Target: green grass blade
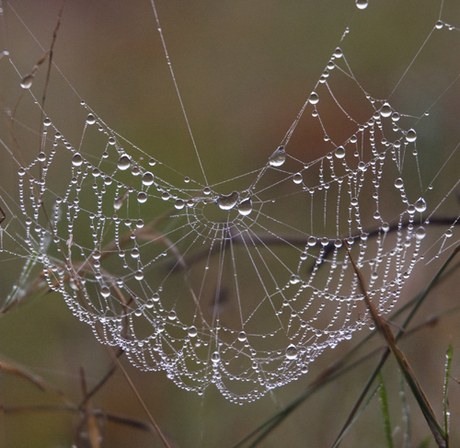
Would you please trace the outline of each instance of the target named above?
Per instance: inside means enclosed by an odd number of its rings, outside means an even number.
[[[385,436],[388,448],[394,448],[390,419],[390,416],[388,402],[388,398],[384,381],[382,373],[380,371],[379,376],[379,393],[381,405],[384,426]]]
[[[450,343],[446,353],[445,373],[443,391],[443,405],[444,427],[444,432],[445,430],[447,444],[448,444],[449,434],[450,413],[448,403],[448,389],[451,367],[452,366],[453,348],[452,343]]]

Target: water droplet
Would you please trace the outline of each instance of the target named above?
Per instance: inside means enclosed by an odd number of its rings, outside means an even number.
[[[76,167],[77,167],[81,166],[83,162],[83,158],[82,157],[79,153],[75,153],[72,158],[72,165]]]
[[[444,24],[441,20],[438,20],[435,25],[436,29],[438,29],[438,30],[443,28]]]
[[[143,270],[139,270],[135,272],[134,277],[135,279],[139,281],[143,280],[144,276],[143,272],[141,271]]]
[[[377,211],[373,214],[373,218],[376,220],[379,220],[381,217],[380,213]]]
[[[109,145],[115,145],[116,141],[114,137],[110,137],[108,140]]]
[[[189,337],[196,337],[197,335],[197,328],[195,326],[191,326],[190,328],[189,326],[188,333]]]
[[[49,127],[50,126],[52,122],[51,121],[48,117],[46,117],[43,122],[43,124],[45,127]]]
[[[294,360],[297,358],[298,354],[298,353],[297,349],[295,345],[291,344],[286,349],[286,358],[289,360]]]
[[[403,178],[397,178],[394,183],[394,186],[398,189],[402,189],[404,187],[404,183],[402,179]]]
[[[292,284],[296,284],[300,282],[301,280],[299,276],[297,275],[292,275],[290,278],[290,283]]]
[[[211,358],[212,362],[215,364],[219,363],[220,359],[220,356],[218,352],[216,351],[212,353]]]
[[[150,172],[145,172],[142,177],[142,184],[146,186],[149,186],[153,184],[154,182],[154,175]]]
[[[334,52],[333,55],[336,58],[341,58],[343,56],[343,52],[342,52],[341,48],[337,47]]]
[[[238,206],[238,211],[241,215],[245,216],[250,214],[252,211],[253,205],[252,207],[252,202],[251,198],[248,198],[244,200],[240,202],[240,203]]]
[[[425,202],[424,198],[420,197],[415,203],[414,205],[417,212],[422,213],[425,211],[426,211],[427,207],[426,200]]]
[[[358,9],[363,10],[367,8],[368,4],[368,0],[356,0],[356,5]]]
[[[178,210],[180,210],[184,208],[185,206],[185,202],[181,199],[177,199],[175,202],[174,207]]]
[[[413,129],[411,129],[407,132],[406,137],[406,141],[410,143],[416,141],[417,137],[416,131]]]
[[[398,112],[394,112],[391,114],[391,118],[393,122],[396,122],[400,120],[400,114]]]
[[[162,200],[166,201],[170,199],[171,196],[170,195],[168,192],[163,192],[161,197],[162,199]]]
[[[45,162],[46,160],[46,154],[44,152],[40,152],[37,157],[37,160],[40,162]]]
[[[218,199],[217,200],[217,204],[221,210],[231,210],[236,204],[238,202],[239,196],[238,192],[234,191],[231,194],[227,195],[220,195]]]
[[[302,183],[303,179],[302,174],[300,173],[296,173],[293,177],[293,181],[295,184],[299,184]]]
[[[105,298],[108,298],[110,295],[110,288],[106,286],[103,286],[101,289],[101,296]]]
[[[316,92],[312,92],[309,97],[308,102],[309,100],[310,104],[315,105],[319,102],[319,97],[317,93]]]
[[[335,156],[339,159],[343,159],[345,157],[346,153],[345,148],[342,146],[340,146],[336,148],[335,152]]]
[[[187,175],[184,179],[184,183],[189,183],[190,181],[190,179]]]
[[[147,194],[144,192],[139,192],[137,196],[137,201],[142,204],[146,202],[148,198]]]
[[[24,89],[30,89],[33,83],[34,78],[34,74],[29,74],[25,76],[21,79],[20,86]]]
[[[90,115],[89,113],[86,119],[86,123],[90,125],[94,124],[96,121],[96,119],[94,115],[90,113]]]
[[[381,108],[380,111],[380,115],[385,118],[389,118],[392,113],[392,109],[389,103],[387,102],[385,102]]]
[[[130,157],[125,154],[121,156],[120,157],[117,164],[119,170],[127,170],[131,165],[131,161]]]
[[[203,190],[203,192],[205,195],[209,195],[211,193],[211,189],[209,187],[205,187]]]
[[[358,199],[356,197],[353,197],[352,199],[351,197],[350,204],[355,207],[358,206]]]
[[[160,297],[158,293],[154,293],[152,296],[152,300],[155,302],[158,302],[160,299]]]
[[[317,242],[317,238],[313,236],[310,236],[308,239],[307,243],[309,247],[313,247],[315,246]]]
[[[276,149],[270,157],[269,160],[269,164],[274,167],[278,167],[284,164],[286,157],[285,148],[283,144]]]
[[[426,234],[426,231],[424,227],[419,227],[416,232],[415,235],[417,240],[421,240],[425,238]]]
[[[448,229],[445,233],[446,234],[444,234],[446,238],[451,238],[453,236],[453,232],[452,229]]]
[[[168,314],[168,319],[172,321],[176,320],[177,316],[175,311],[173,310],[171,310]]]
[[[247,337],[246,333],[243,331],[241,331],[238,335],[238,339],[241,343],[242,342],[246,341]]]

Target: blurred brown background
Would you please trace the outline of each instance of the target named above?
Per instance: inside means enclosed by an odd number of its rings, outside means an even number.
[[[438,19],[441,1],[371,1],[367,10],[359,11],[352,0],[298,1],[157,1],[156,5],[176,77],[204,166],[212,183],[262,166],[281,140],[313,88],[337,44],[342,47],[357,79],[376,98],[388,98],[395,109],[419,116],[440,97],[423,126],[417,128],[423,181],[431,179],[460,140],[458,125],[459,85],[454,85],[440,98],[459,71],[459,30],[443,30],[432,37],[393,95],[392,91]],[[65,3],[53,59],[82,98],[115,130],[165,163],[198,178],[200,173],[169,73],[149,1],[81,1]],[[320,356],[303,378],[243,407],[228,403],[211,386],[202,397],[179,390],[163,373],[142,373],[121,359],[150,410],[175,447],[230,447],[301,392],[324,368],[356,344],[361,335]],[[65,392],[75,404],[82,398],[79,369],[83,366],[89,387],[105,374],[111,362],[105,348],[96,341],[89,327],[72,316],[61,297],[52,293],[38,296],[0,316],[0,358],[19,363]],[[0,377],[0,400],[8,412],[0,412],[0,442],[6,447],[66,447],[75,442],[82,415],[29,407],[66,403],[55,392],[42,392],[19,376],[3,371]],[[265,447],[292,446],[326,447],[332,444],[376,362],[376,357],[326,387],[295,412],[260,445]],[[460,378],[458,313],[450,312],[434,325],[401,342],[439,417],[442,409],[442,387],[445,353],[450,341],[454,347],[453,376]],[[81,131],[79,99],[53,68],[46,102],[49,115],[70,141],[78,141]],[[20,74],[28,73],[43,53],[6,1],[4,8],[2,48],[8,48]],[[17,0],[10,4],[45,49],[49,48],[61,3],[56,1]],[[117,371],[91,402],[95,408],[147,422],[146,417],[121,374]],[[342,447],[386,447],[379,401],[376,397],[343,441]],[[100,419],[103,447],[162,446],[154,434]],[[431,294],[418,319],[419,323],[458,304],[458,273]],[[402,445],[403,422],[398,369],[391,360],[385,370],[396,447]],[[16,168],[7,151],[0,149],[0,195],[18,216]],[[2,107],[13,109],[20,95],[19,80],[4,57],[1,62]],[[0,253],[0,302],[6,297],[19,273],[21,259]],[[459,177],[457,155],[437,179],[430,204],[440,202]],[[439,261],[417,269],[404,291],[403,303],[426,285],[439,266]],[[419,410],[407,391],[412,427],[412,446],[416,446],[430,433]],[[456,421],[460,415],[460,385],[452,381],[450,395],[452,411],[452,447],[460,442]],[[453,0],[445,2],[442,19],[460,28],[460,6]],[[458,216],[458,203],[452,194],[438,212]],[[40,97],[46,66],[40,66],[33,90]],[[25,98],[20,104],[23,121],[33,123]],[[9,141],[8,127],[2,114],[2,139]],[[25,158],[35,156],[33,147],[23,149]],[[343,42],[339,41],[348,25],[351,31]]]

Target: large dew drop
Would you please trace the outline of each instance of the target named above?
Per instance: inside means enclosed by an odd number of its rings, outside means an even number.
[[[33,74],[29,74],[25,76],[21,79],[20,86],[24,89],[30,89],[33,83],[34,77],[34,75]]]
[[[252,211],[253,207],[251,198],[249,198],[240,202],[240,203],[238,206],[238,212],[242,215],[244,216],[249,215]]]
[[[341,159],[343,159],[345,156],[346,152],[344,147],[342,146],[340,146],[336,148],[335,153],[336,158]]]
[[[319,97],[317,93],[316,92],[312,92],[308,100],[312,105],[316,105],[319,101]]]
[[[407,132],[406,137],[406,141],[410,143],[416,141],[417,137],[416,131],[413,129],[411,129]]]
[[[425,211],[426,211],[427,207],[426,201],[422,198],[420,197],[415,203],[414,205],[417,212],[422,213]]]
[[[131,162],[130,158],[126,155],[122,155],[119,159],[117,165],[119,170],[126,170],[131,166]]]
[[[82,165],[83,161],[83,159],[80,153],[75,153],[72,158],[72,164],[74,167],[78,167]]]
[[[145,172],[143,176],[142,177],[142,184],[146,186],[149,186],[153,184],[154,180],[154,175],[150,172]]]
[[[231,210],[236,204],[238,202],[239,196],[238,192],[234,191],[231,194],[227,195],[220,195],[218,199],[217,198],[217,203],[220,209],[225,210]]]
[[[385,102],[380,110],[380,115],[385,118],[386,118],[390,117],[392,113],[392,109],[389,103],[387,102]]]
[[[356,0],[356,5],[358,9],[362,10],[367,8],[368,4],[368,0]]]
[[[297,349],[295,345],[292,344],[288,346],[286,350],[286,358],[289,360],[294,360],[297,358],[298,354],[298,353]]]
[[[284,164],[286,157],[285,149],[284,145],[280,145],[274,152],[270,157],[269,160],[269,164],[274,167],[278,167]]]

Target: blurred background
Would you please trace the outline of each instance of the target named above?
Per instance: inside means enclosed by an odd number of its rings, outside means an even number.
[[[460,84],[453,84],[460,69],[460,32],[445,26],[424,44],[440,15],[440,0],[372,1],[366,9],[360,11],[353,0],[296,1],[159,1],[155,2],[176,78],[206,173],[212,183],[261,167],[285,135],[318,80],[337,45],[341,46],[359,84],[376,99],[388,99],[395,109],[418,118],[429,111],[417,128],[421,178],[426,185],[447,162],[427,196],[430,212],[436,209],[436,216],[458,216],[459,154],[449,157],[460,140],[459,114]],[[54,60],[68,82],[52,67],[46,98],[46,112],[70,142],[78,142],[82,131],[81,98],[114,130],[157,159],[200,180],[200,170],[169,71],[149,0],[66,2],[54,48]],[[82,370],[89,390],[110,370],[111,358],[87,325],[74,318],[60,295],[40,290],[0,316],[0,402],[0,439],[6,447],[46,447],[91,446],[83,413],[58,408],[78,404],[83,397]],[[120,358],[148,408],[174,447],[231,447],[303,391],[317,375],[356,345],[367,332],[328,351],[310,366],[310,372],[299,380],[275,391],[254,403],[238,406],[229,403],[211,386],[202,397],[178,389],[163,373],[142,373]],[[10,110],[25,125],[39,129],[39,112],[19,86],[20,77],[31,72],[51,43],[61,5],[59,1],[20,0],[3,3],[1,50],[7,49],[20,75],[14,71],[5,56],[0,60],[1,118],[0,194],[6,217],[1,226],[12,234],[21,227],[16,168],[12,155],[30,162],[36,155],[39,138],[17,125],[12,133],[7,117]],[[455,274],[431,293],[416,320],[419,324],[436,315],[440,319],[400,342],[436,412],[441,419],[445,352],[451,341],[454,348],[452,375],[460,379],[460,363],[456,354],[460,335],[458,305],[459,275]],[[292,446],[331,447],[379,357],[369,359],[318,392],[291,415],[259,445],[265,447]],[[109,414],[147,423],[145,415],[119,369],[90,401],[93,408],[102,410],[97,425],[102,447],[162,446],[157,436],[131,425],[109,418]],[[376,395],[342,442],[342,447],[386,447],[380,403]],[[403,446],[405,424],[399,372],[391,359],[384,368],[395,446]],[[4,301],[20,274],[24,262],[22,246],[1,233],[4,247],[18,254],[0,253],[0,304]],[[442,257],[427,265],[420,263],[403,291],[400,303],[404,304],[427,285],[443,261]],[[412,439],[409,446],[418,446],[430,432],[411,394],[406,390]],[[358,115],[363,99],[340,83],[333,86],[347,104],[347,112]],[[460,4],[445,0],[441,20],[460,28]],[[460,417],[460,385],[452,379],[449,395],[453,423]],[[32,89],[37,98],[42,98],[48,61],[39,66]],[[314,147],[309,148],[307,124],[294,133],[296,141],[317,157]],[[452,447],[460,443],[460,431],[452,425]],[[375,337],[362,354],[382,345]],[[406,118],[408,127],[418,125],[417,118]],[[434,243],[440,232],[435,231],[426,240]],[[31,273],[30,282],[41,272],[37,266]],[[29,378],[36,378],[45,390],[33,385]],[[26,368],[28,380],[17,373]],[[331,121],[327,128],[340,134]],[[12,135],[17,135],[21,156]],[[351,31],[340,41],[348,26]]]

